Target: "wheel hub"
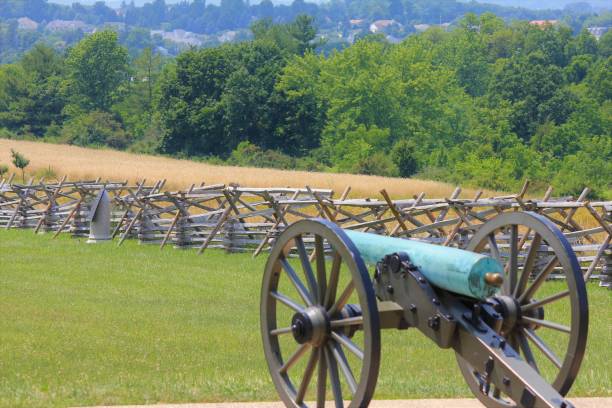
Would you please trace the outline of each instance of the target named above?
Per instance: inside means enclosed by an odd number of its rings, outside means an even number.
[[[500,313],[503,318],[502,328],[501,329],[502,333],[507,335],[512,331],[516,324],[520,319],[520,305],[517,300],[513,297],[505,295],[494,296],[493,300],[495,305],[494,307],[497,312]]]
[[[521,306],[515,298],[507,295],[501,295],[493,298],[494,306],[495,310],[503,316],[503,322],[501,332],[507,336],[515,327],[520,320],[522,316],[543,320],[544,318],[544,308],[540,306],[530,309],[525,312],[521,312]],[[527,325],[527,327],[534,330],[540,327],[531,323]],[[536,301],[532,299],[531,302]]]
[[[313,306],[308,308],[303,312],[299,312],[294,315],[292,319],[291,326],[292,335],[297,343],[302,344],[309,343],[314,346],[317,346],[323,343],[331,331],[330,328],[329,318],[324,308],[319,306]]]

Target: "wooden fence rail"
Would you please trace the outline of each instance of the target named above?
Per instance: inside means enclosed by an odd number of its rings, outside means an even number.
[[[310,188],[250,188],[231,184],[195,185],[180,191],[164,191],[165,180],[139,182],[90,180],[68,181],[66,177],[58,181],[32,180],[19,184],[12,178],[0,181],[0,228],[32,228],[36,232],[69,233],[78,238],[89,235],[89,217],[95,198],[103,188],[110,195],[112,207],[112,236],[118,238],[119,246],[127,239],[138,239],[141,244],[154,244],[160,247],[195,248],[200,254],[209,248],[221,248],[231,252],[252,252],[256,256],[269,249],[278,235],[291,223],[300,219],[318,217],[330,220],[343,228],[425,241],[441,245],[463,248],[482,224],[497,214],[510,211],[532,211],[547,217],[561,229],[577,254],[586,278],[599,279],[610,288],[612,269],[610,241],[612,234],[612,201],[588,201],[588,188],[577,197],[553,197],[553,189],[549,188],[541,198],[528,196],[529,182],[525,182],[518,194],[483,198],[481,192],[470,198],[460,198],[461,190],[458,186],[449,197],[430,198],[423,192],[411,198],[392,199],[383,188],[379,197],[349,198],[350,186],[336,199],[332,190]],[[519,246],[523,246],[531,237],[526,231]],[[551,250],[542,242],[539,253]],[[505,244],[502,237],[499,247],[502,252]]]

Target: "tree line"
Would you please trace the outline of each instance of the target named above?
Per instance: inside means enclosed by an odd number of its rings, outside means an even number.
[[[3,0],[3,6],[0,10],[0,19],[14,19],[26,16],[39,22],[57,19],[80,20],[93,25],[99,25],[106,22],[122,22],[132,26],[159,28],[164,24],[170,29],[179,28],[199,33],[208,34],[220,31],[247,27],[254,19],[271,18],[274,22],[288,23],[304,12],[314,17],[321,26],[334,27],[340,22],[348,23],[349,19],[363,19],[370,20],[392,18],[403,24],[410,25],[420,23],[436,24],[440,22],[452,22],[467,13],[481,14],[491,12],[508,19],[567,19],[567,23],[580,29],[583,20],[597,16],[588,3],[580,3],[561,9],[536,10],[517,7],[508,7],[482,2],[466,2],[454,0],[391,0],[387,1],[355,0],[348,2],[336,0],[320,3],[294,0],[289,4],[275,4],[270,0],[264,0],[253,4],[245,0],[221,0],[218,4],[208,3],[204,0],[185,1],[168,4],[163,0],[153,0],[138,7],[131,1],[123,1],[120,14],[116,12],[103,1],[97,1],[92,6],[75,2],[70,6],[51,3],[46,0]]]
[[[118,42],[116,33],[105,31],[88,36],[63,55],[39,44],[16,64],[0,65],[0,129],[0,135],[43,139],[90,146],[103,146],[202,159],[219,163],[425,178],[465,183],[493,189],[515,189],[525,177],[542,186],[552,181],[558,194],[577,194],[586,184],[593,189],[593,197],[612,198],[612,32],[597,40],[585,30],[576,35],[565,25],[534,26],[525,22],[506,23],[494,14],[468,15],[450,32],[435,27],[393,45],[376,35],[367,36],[348,48],[325,55],[318,53],[312,17],[302,15],[289,24],[274,24],[268,19],[252,24],[253,41],[183,52],[175,60],[164,60],[149,49],[132,58]]]

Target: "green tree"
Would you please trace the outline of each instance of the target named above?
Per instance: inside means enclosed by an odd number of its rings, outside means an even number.
[[[587,75],[586,80],[590,90],[597,98],[601,102],[612,100],[612,56],[600,60],[592,66]]]
[[[612,172],[612,139],[609,135],[603,137],[585,138],[581,149],[575,154],[567,156],[561,161],[559,169],[553,181],[553,185],[557,187],[558,193],[563,194],[571,194],[575,195],[579,194],[582,189],[587,186],[592,190],[592,194],[595,198],[612,199],[612,180],[609,176]]]
[[[597,55],[598,51],[598,46],[596,38],[585,28],[579,33],[576,37],[572,38],[568,45],[568,50],[567,52],[570,57],[578,55]]]
[[[118,44],[117,34],[112,31],[99,31],[83,39],[69,51],[67,61],[69,80],[69,87],[73,102],[82,107],[89,109],[109,110],[118,95],[118,89],[121,84],[128,80],[128,53],[126,49]]]
[[[0,165],[0,178],[3,178],[6,173],[7,173],[9,169],[7,165],[1,164]]]
[[[51,48],[42,44],[38,44],[26,53],[18,63],[0,66],[0,125],[22,133],[32,133],[37,136],[42,136],[45,132],[47,127],[53,123],[61,123],[63,119],[62,111],[65,105],[65,100],[62,94],[61,89],[63,70],[63,59]]]
[[[607,58],[612,56],[612,30],[608,30],[599,40],[598,45],[599,53],[603,58]]]
[[[292,23],[284,24],[274,24],[270,18],[266,18],[258,20],[251,24],[250,28],[256,40],[272,42],[282,50],[289,53],[303,55],[309,51],[313,51],[319,46],[323,45],[325,42],[318,42],[314,41],[316,36],[316,29],[314,25],[314,18],[304,14],[299,14]]]
[[[489,91],[493,104],[499,103],[498,97],[509,101],[513,104],[512,122],[514,131],[524,140],[528,140],[538,126],[548,119],[547,114],[551,111],[547,109],[540,109],[540,106],[552,98],[562,86],[564,79],[562,69],[555,65],[547,64],[545,56],[540,52],[534,52],[526,58],[522,57],[515,57],[503,63],[494,76]],[[562,104],[563,100],[557,101]]]
[[[307,15],[301,14],[296,17],[294,22],[289,25],[289,31],[293,37],[297,42],[297,52],[302,55],[309,51],[314,51],[317,45],[313,43],[316,36],[316,29],[314,26],[314,17]]]
[[[132,79],[125,88],[124,96],[121,101],[114,104],[111,110],[120,116],[125,128],[133,137],[138,139],[143,137],[151,128],[157,126],[155,119],[154,101],[156,93],[158,90],[158,82],[162,69],[164,61],[159,54],[154,52],[149,48],[145,48],[131,64]]]
[[[160,81],[159,111],[165,130],[161,148],[163,152],[226,156],[244,139],[264,148],[275,147],[274,126],[277,120],[272,99],[275,81],[285,62],[285,56],[282,50],[271,42],[258,40],[253,42],[226,45],[216,48],[187,51],[177,58],[176,65],[166,69]]]
[[[22,181],[25,182],[25,168],[29,165],[30,161],[29,159],[28,159],[22,154],[18,152],[11,148],[11,152],[12,162],[15,167],[21,170],[22,174]]]
[[[275,93],[273,97],[277,113],[277,120],[274,132],[274,141],[270,144],[290,154],[304,156],[320,145],[321,134],[324,127],[327,113],[327,104],[325,99],[321,96],[319,86],[319,77],[323,58],[312,53],[308,53],[302,58],[293,58],[284,68],[275,85]]]

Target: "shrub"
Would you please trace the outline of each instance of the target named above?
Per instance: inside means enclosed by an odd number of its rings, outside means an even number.
[[[391,155],[393,163],[397,166],[398,172],[401,177],[410,177],[416,173],[418,169],[418,165],[416,155],[414,142],[404,139],[397,142],[392,149]]]
[[[267,167],[283,169],[291,169],[295,168],[295,159],[287,155],[277,151],[271,150],[265,150],[247,141],[242,141],[231,154],[228,160],[229,164],[233,164],[241,166],[263,167]]]
[[[37,170],[34,174],[37,178],[53,179],[57,179],[57,174],[55,170],[49,165],[46,167],[44,167]]]
[[[61,139],[65,142],[82,146],[108,146],[113,148],[122,149],[126,147],[129,143],[129,138],[119,122],[110,113],[99,111],[93,111],[86,114],[76,117],[65,123],[61,133]]]
[[[388,155],[382,152],[375,152],[360,159],[353,168],[354,173],[370,175],[376,175],[393,177],[398,175],[398,170],[396,166]]]

